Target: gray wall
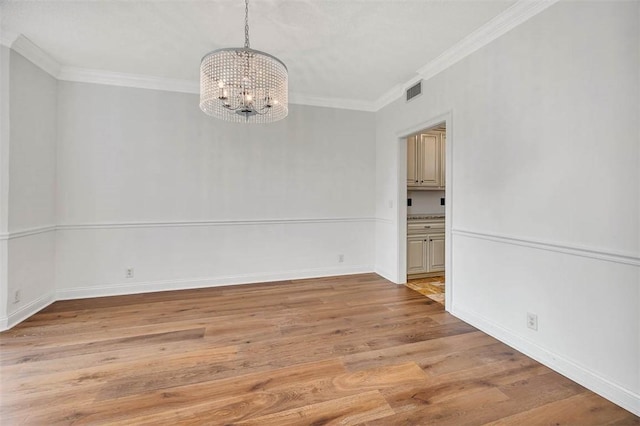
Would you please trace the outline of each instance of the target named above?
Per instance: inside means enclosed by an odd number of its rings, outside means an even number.
[[[451,312],[637,412],[640,399],[640,278],[640,263],[639,32],[640,2],[610,2],[561,2],[556,4],[423,84],[423,95],[412,102],[397,101],[377,113],[377,238],[376,267],[400,283],[404,278],[398,229],[403,228],[388,201],[400,206],[401,144],[398,136],[404,130],[449,112],[453,121],[446,126],[451,153],[447,200],[451,207],[449,243]],[[526,328],[526,312],[538,313],[538,332]]]
[[[31,314],[33,306],[41,306],[53,299],[55,288],[54,278],[55,242],[55,204],[57,97],[57,80],[16,52],[11,50],[9,72],[9,128],[8,194],[7,211],[8,215],[7,244],[7,313],[10,322],[14,323]],[[20,291],[20,301],[15,300],[16,291]]]
[[[10,65],[11,49],[3,45],[0,45],[0,153],[0,328],[6,328],[8,320],[7,312],[8,280],[8,204],[9,170],[10,118],[9,108],[10,110]]]
[[[58,182],[57,283],[61,298],[245,282],[369,271],[373,270],[375,151],[375,125],[373,113],[293,105],[286,120],[268,125],[248,125],[228,123],[208,117],[199,110],[197,95],[81,83],[59,82]],[[124,270],[133,266],[136,276],[126,280]]]

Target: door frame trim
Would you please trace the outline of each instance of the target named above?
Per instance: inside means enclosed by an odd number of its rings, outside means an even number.
[[[397,254],[397,282],[404,285],[407,281],[407,208],[406,204],[407,196],[406,176],[407,172],[407,137],[418,132],[427,130],[445,122],[446,130],[445,163],[445,255],[445,310],[451,312],[454,306],[454,276],[453,272],[454,258],[452,239],[453,208],[454,204],[453,189],[453,150],[454,144],[453,109],[429,118],[429,119],[415,124],[396,133],[397,139],[396,149],[397,153],[397,207],[396,211],[397,217],[397,233],[398,237]]]

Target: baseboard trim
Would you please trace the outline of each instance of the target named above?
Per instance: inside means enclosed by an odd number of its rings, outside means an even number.
[[[374,272],[392,283],[400,285],[394,278],[394,275],[390,273],[390,272],[380,268],[375,268]]]
[[[277,273],[264,273],[232,275],[217,277],[205,277],[189,279],[151,281],[147,282],[105,284],[107,285],[78,287],[65,289],[58,289],[56,293],[56,300],[66,300],[123,295],[146,293],[164,291],[181,290],[222,286],[252,284],[264,282],[346,275],[375,272],[372,265],[356,265],[332,268],[319,268],[300,270],[295,270]]]
[[[56,301],[55,292],[50,292],[33,301],[28,303],[6,317],[0,319],[0,331],[4,331],[9,329],[45,308],[52,303]]]
[[[561,374],[578,383],[636,415],[640,416],[640,395],[626,389],[590,371],[571,360],[550,351],[532,342],[477,314],[454,306],[451,312],[453,315],[519,351]]]

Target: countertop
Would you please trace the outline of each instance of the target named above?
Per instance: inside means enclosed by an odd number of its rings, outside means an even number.
[[[442,220],[446,219],[444,214],[430,214],[426,213],[424,214],[410,214],[407,216],[407,220],[438,220],[438,219]]]

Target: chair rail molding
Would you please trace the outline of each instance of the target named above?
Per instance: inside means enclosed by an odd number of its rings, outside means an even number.
[[[60,231],[69,230],[133,228],[174,227],[188,227],[199,226],[203,227],[214,226],[235,226],[258,225],[297,224],[347,223],[368,222],[374,222],[376,219],[372,217],[339,217],[337,218],[294,218],[272,219],[240,219],[192,221],[141,222],[116,222],[73,224],[62,224],[56,225],[55,229]]]
[[[597,248],[579,246],[547,241],[490,233],[472,231],[455,228],[451,231],[453,235],[490,241],[507,244],[522,246],[542,250],[549,251],[590,258],[635,266],[640,266],[640,255],[636,253],[626,253]]]

